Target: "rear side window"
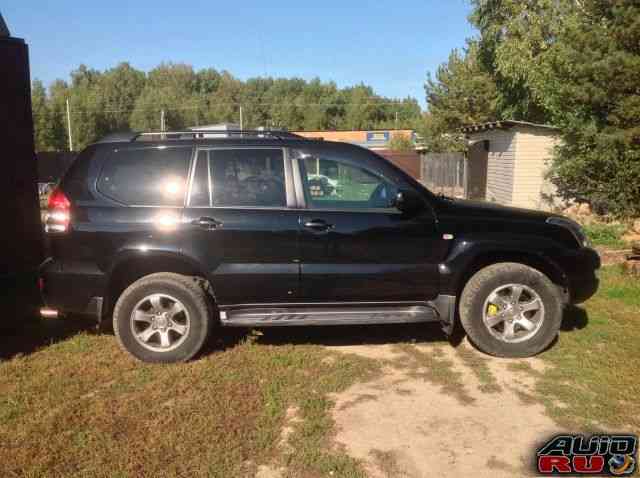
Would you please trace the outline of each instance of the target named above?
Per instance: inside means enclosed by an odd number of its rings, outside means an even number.
[[[231,149],[225,150],[218,149],[209,151],[212,185],[213,207],[286,207],[286,200],[283,153],[281,149]]]
[[[153,206],[182,206],[184,202],[191,148],[177,147],[160,147],[156,148],[147,148],[115,150],[106,161],[97,184],[97,189],[103,194],[111,198],[128,205]]]
[[[65,173],[61,183],[61,187],[65,193],[73,200],[91,200],[91,195],[88,186],[88,177],[89,167],[93,158],[96,154],[96,147],[92,145],[83,150],[77,157]]]

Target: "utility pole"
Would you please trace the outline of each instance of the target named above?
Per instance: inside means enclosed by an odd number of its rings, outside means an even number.
[[[240,128],[241,132],[244,128],[243,127],[243,110],[242,105],[239,106],[240,124]]]
[[[160,124],[160,128],[161,132],[164,132],[166,130],[165,123],[165,110],[163,109],[161,109]]]
[[[72,131],[71,126],[70,107],[69,100],[67,97],[66,102],[67,123],[68,127],[68,134],[69,150],[73,152],[73,148]]]

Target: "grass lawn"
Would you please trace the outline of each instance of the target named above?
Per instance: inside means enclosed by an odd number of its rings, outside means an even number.
[[[594,246],[600,246],[612,249],[623,249],[628,248],[628,244],[622,240],[622,236],[626,232],[626,227],[621,224],[611,224],[596,223],[584,226],[585,231]]]
[[[286,467],[286,477],[363,476],[361,464],[332,446],[331,394],[382,372],[376,361],[326,350],[323,334],[345,338],[350,333],[339,328],[300,329],[296,332],[275,332],[280,342],[229,330],[199,359],[187,364],[158,366],[138,363],[119,350],[113,336],[87,333],[85,323],[69,320],[33,324],[11,335],[0,335],[0,467],[3,477],[24,476],[222,476],[253,476],[261,463]],[[615,266],[601,271],[602,290],[582,308],[573,308],[566,317],[558,342],[540,357],[549,365],[543,372],[533,370],[523,362],[513,362],[513,369],[537,375],[536,400],[544,402],[550,415],[569,431],[605,430],[609,431],[640,430],[640,385],[636,379],[640,366],[640,284],[626,276]],[[367,327],[369,343],[397,342],[401,348],[410,348],[410,338],[404,335],[399,325],[396,338],[385,329],[377,335]],[[429,363],[438,381],[450,372],[445,359],[413,352],[412,361]],[[490,390],[493,386],[483,356],[476,374]],[[289,430],[288,447],[281,446],[283,427]]]
[[[375,365],[355,356],[340,356],[340,360],[328,360],[329,353],[318,345],[260,345],[254,337],[237,336],[218,346],[227,347],[188,364],[157,366],[136,363],[118,349],[113,336],[79,333],[36,352],[0,362],[0,460],[3,476],[107,476],[111,477],[156,476],[253,476],[258,465],[271,462],[274,458],[287,467],[292,476],[323,476],[333,472],[338,476],[362,476],[357,461],[330,449],[328,441],[332,423],[327,412],[331,403],[326,395],[345,388],[356,380],[364,380],[377,370]],[[288,453],[276,453],[287,410],[292,405],[299,410],[288,441],[294,446]]]
[[[627,431],[640,432],[640,383],[637,379],[640,367],[640,281],[624,274],[619,266],[610,266],[600,271],[601,285],[599,293],[587,302],[583,308],[574,308],[566,315],[558,342],[541,357],[552,366],[539,376],[537,391],[552,417],[559,423],[571,430],[601,431]]]

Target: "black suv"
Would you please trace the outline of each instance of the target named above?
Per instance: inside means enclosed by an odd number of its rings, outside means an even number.
[[[82,151],[50,198],[46,227],[51,256],[41,265],[41,286],[48,314],[91,313],[100,321],[112,318],[116,336],[123,348],[139,359],[152,362],[175,362],[193,358],[217,326],[263,327],[268,326],[406,323],[438,321],[449,334],[458,319],[475,345],[489,354],[510,357],[529,356],[547,348],[559,331],[564,304],[585,301],[597,290],[598,255],[588,245],[579,224],[553,214],[435,196],[417,181],[372,151],[349,144],[306,139],[284,132],[189,132],[128,134],[108,137]]]

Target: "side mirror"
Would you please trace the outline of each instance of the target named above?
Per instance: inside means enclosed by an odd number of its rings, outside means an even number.
[[[424,200],[421,195],[416,192],[412,190],[400,190],[397,194],[395,200],[395,207],[399,210],[404,213],[415,213],[423,209],[425,205]]]

